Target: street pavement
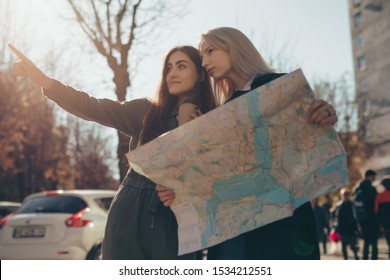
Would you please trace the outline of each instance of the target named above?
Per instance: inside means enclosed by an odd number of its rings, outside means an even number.
[[[344,259],[342,255],[341,246],[341,242],[338,242],[335,247],[331,242],[327,242],[327,254],[324,254],[322,249],[322,244],[320,244],[321,260],[342,260]],[[381,237],[378,241],[378,259],[381,260],[388,260],[388,247],[385,239]],[[359,238],[358,242],[359,246],[358,257],[362,260],[363,240]],[[354,258],[352,250],[348,247],[347,252],[348,252],[348,256],[350,260],[353,260]]]

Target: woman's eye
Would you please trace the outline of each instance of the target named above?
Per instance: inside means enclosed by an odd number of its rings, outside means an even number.
[[[213,50],[214,52],[214,49],[209,49],[208,51],[209,55]]]
[[[177,67],[180,69],[184,69],[185,67],[185,65],[183,64],[181,64]]]

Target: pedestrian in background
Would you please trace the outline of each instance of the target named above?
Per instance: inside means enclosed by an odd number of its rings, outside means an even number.
[[[336,231],[341,235],[342,249],[343,256],[346,261],[348,258],[347,247],[350,247],[353,252],[355,260],[359,259],[358,257],[357,238],[356,234],[358,229],[358,223],[356,219],[354,205],[351,199],[352,195],[350,191],[346,189],[342,189],[340,192],[342,200],[340,204],[337,209],[337,222]]]
[[[315,218],[317,234],[318,241],[322,244],[323,252],[325,254],[327,254],[327,248],[328,234],[330,233],[330,229],[326,211],[323,207],[319,205],[319,199],[317,198],[312,200],[313,210]]]
[[[374,210],[375,205],[375,201],[377,194],[377,190],[372,184],[376,178],[376,172],[372,170],[367,170],[365,174],[365,179],[361,182],[359,186],[355,192],[355,203],[357,211],[357,215],[362,233],[364,241],[363,250],[363,259],[365,260],[369,259],[369,252],[371,246],[371,260],[378,260],[378,238],[380,233],[379,224],[377,217]]]
[[[337,220],[337,211],[338,207],[341,203],[339,199],[334,196],[332,199],[331,206],[329,210],[329,222],[330,228],[329,239],[331,243],[330,244],[330,251],[329,253],[333,255],[341,255],[341,238],[340,233],[336,232]]]
[[[388,254],[390,260],[390,178],[386,178],[381,181],[381,184],[384,186],[385,190],[384,192],[378,194],[375,201],[375,213],[377,214],[380,225],[386,239],[389,251]]]

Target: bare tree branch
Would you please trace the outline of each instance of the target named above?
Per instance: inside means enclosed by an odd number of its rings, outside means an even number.
[[[111,46],[109,52],[110,55],[112,55],[112,50],[114,47],[114,45],[112,43],[112,28],[110,18],[110,8],[111,0],[106,3],[106,13],[107,31],[107,40],[110,44]]]
[[[125,46],[128,51],[131,47],[134,39],[134,34],[137,27],[136,20],[137,13],[140,3],[141,5],[141,0],[139,0],[138,3],[133,6],[132,20],[129,37],[127,42]]]
[[[115,46],[118,51],[121,52],[122,48],[122,40],[121,35],[122,37],[121,29],[121,25],[123,18],[123,17],[127,10],[127,0],[126,0],[124,4],[123,3],[117,15],[116,16],[116,41]]]
[[[95,4],[93,0],[90,0],[91,4],[92,5],[95,17],[96,25],[98,32],[101,36],[102,39],[101,39],[103,42],[103,38],[108,44],[109,48],[111,47],[111,43],[108,38],[104,32],[100,18]],[[109,53],[109,50],[108,51]]]
[[[88,25],[84,18],[79,11],[73,2],[73,0],[67,0],[71,7],[75,13],[79,24],[85,33],[91,41],[94,41],[97,36],[93,29]]]

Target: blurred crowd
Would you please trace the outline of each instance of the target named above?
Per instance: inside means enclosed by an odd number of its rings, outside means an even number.
[[[319,198],[312,201],[314,213],[316,218],[317,233],[323,255],[324,254],[334,253],[337,248],[338,244],[341,244],[341,251],[344,259],[348,259],[348,253],[352,251],[353,259],[378,260],[378,238],[384,237],[388,246],[388,257],[390,260],[390,177],[381,178],[379,189],[384,190],[379,192],[373,184],[376,180],[376,172],[372,170],[367,170],[365,174],[365,178],[352,190],[345,188],[340,189],[340,199],[336,201],[327,201],[321,204]],[[363,247],[361,253],[358,243],[360,237],[363,242]],[[327,241],[331,242],[330,252],[327,251]]]

